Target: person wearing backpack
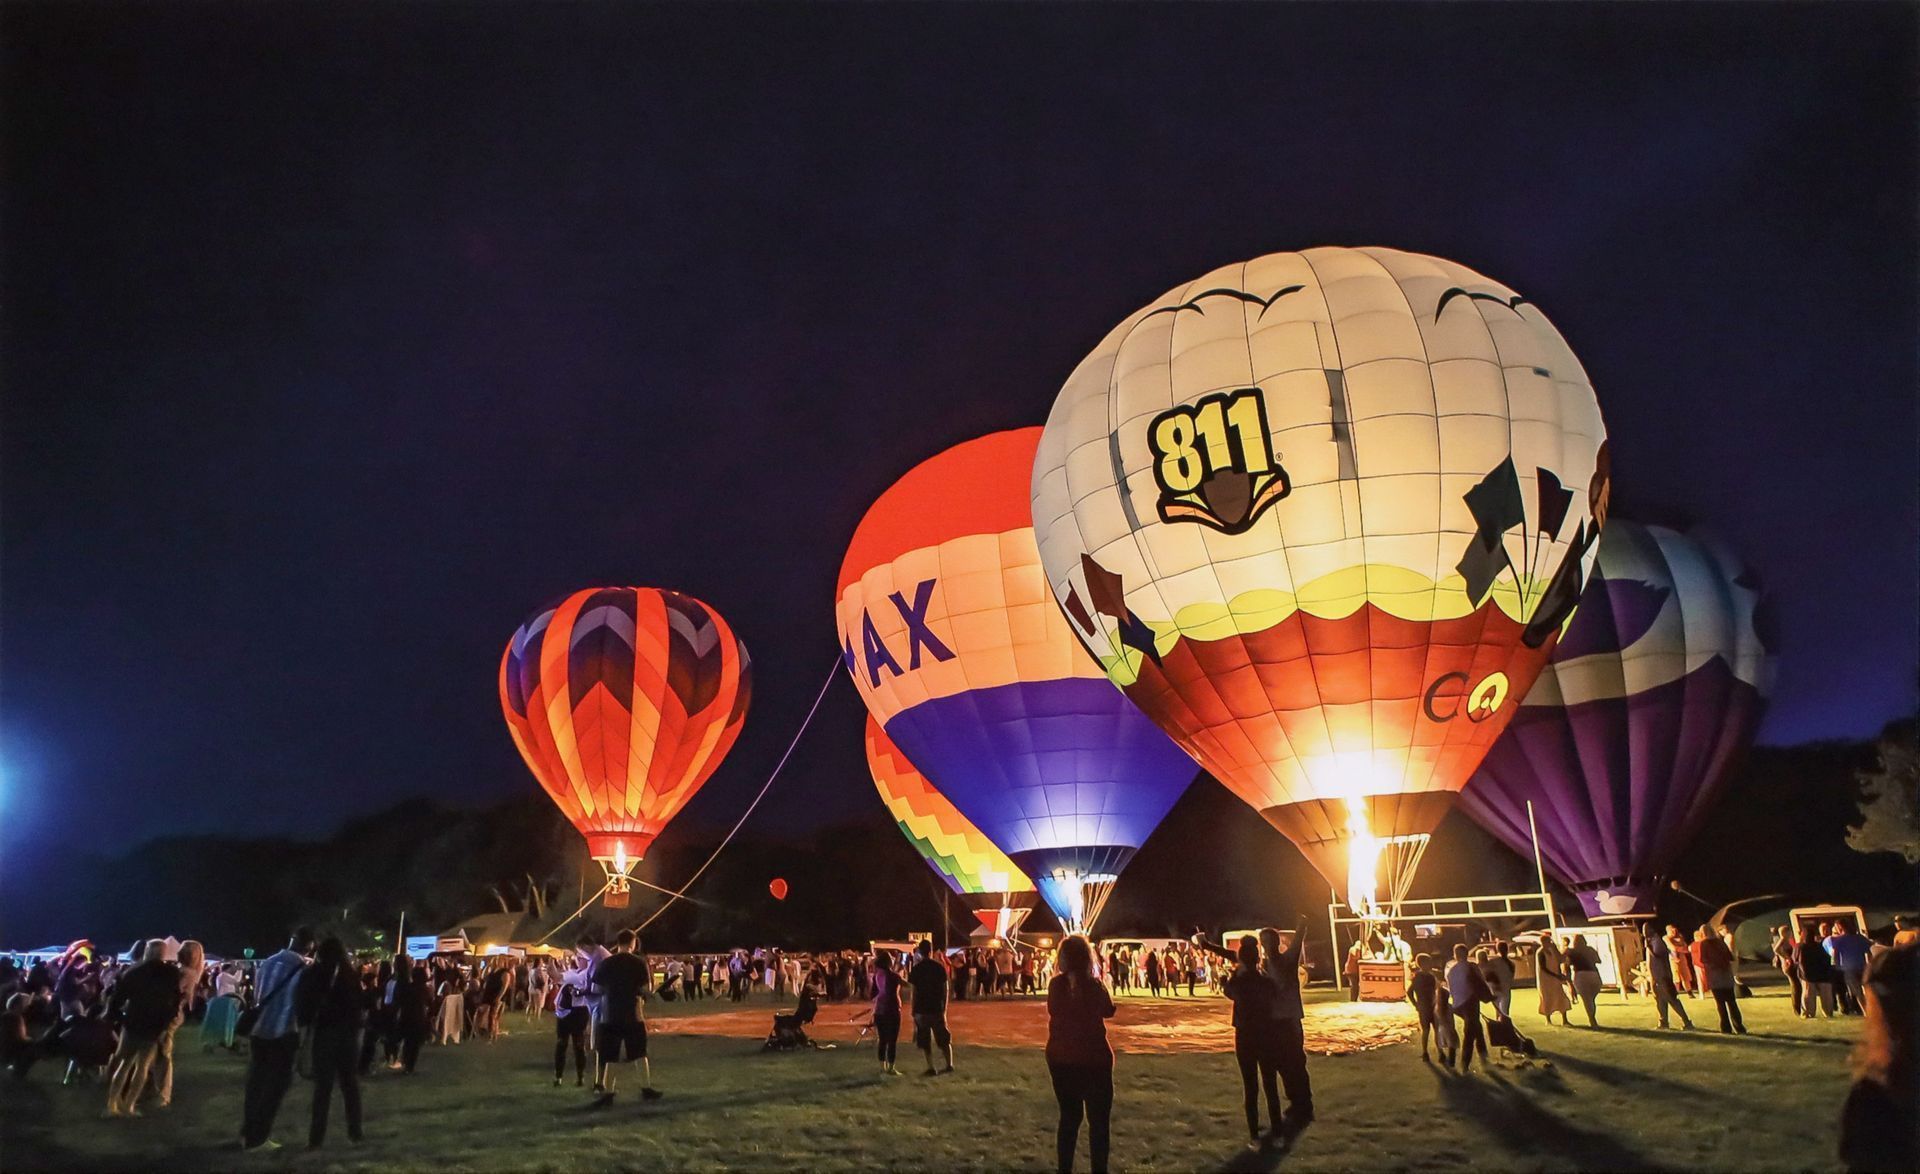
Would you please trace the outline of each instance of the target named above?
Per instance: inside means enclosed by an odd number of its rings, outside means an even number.
[[[242,1016],[241,1030],[251,1038],[243,1105],[242,1144],[247,1151],[279,1149],[270,1136],[277,1113],[293,1078],[300,1036],[296,1023],[295,987],[315,947],[314,931],[302,926],[291,936],[287,947],[258,965],[254,985],[260,1000]]]

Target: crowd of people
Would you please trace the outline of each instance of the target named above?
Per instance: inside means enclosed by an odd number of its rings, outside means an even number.
[[[1049,1029],[1044,1051],[1059,1111],[1056,1158],[1068,1170],[1084,1129],[1095,1171],[1107,1165],[1113,1097],[1113,1051],[1105,1036],[1117,992],[1174,997],[1212,989],[1228,1000],[1249,1145],[1269,1146],[1315,1118],[1303,1027],[1303,921],[1289,933],[1267,928],[1222,945],[1197,932],[1186,942],[1099,947],[1070,935],[1054,953],[1010,945],[939,952],[924,940],[902,956],[887,948],[805,954],[770,949],[648,959],[628,930],[605,942],[583,935],[570,952],[524,956],[355,959],[338,940],[297,930],[284,949],[255,965],[210,961],[197,941],[147,940],[120,959],[81,945],[29,965],[0,957],[0,1060],[20,1079],[45,1060],[65,1061],[62,1083],[99,1083],[107,1117],[134,1117],[173,1100],[176,1037],[198,1017],[206,1049],[248,1047],[240,1142],[247,1149],[275,1148],[272,1129],[297,1071],[312,1078],[307,1145],[323,1146],[337,1091],[351,1142],[364,1136],[360,1081],[381,1071],[414,1075],[425,1044],[500,1039],[516,1011],[532,1022],[554,1016],[553,1084],[563,1085],[570,1057],[577,1087],[593,1075],[594,1108],[613,1104],[622,1072],[637,1070],[642,1101],[659,1100],[647,1044],[646,1004],[655,1000],[782,998],[866,1003],[881,1075],[897,1077],[899,1040],[908,1022],[929,1078],[954,1072],[954,1042],[946,1011],[953,1000],[1036,992],[1043,973]],[[1873,942],[1843,918],[1773,931],[1771,958],[1789,980],[1795,1014],[1868,1017],[1843,1124],[1849,1163],[1869,1169],[1889,1153],[1910,1157],[1911,1061],[1913,957],[1920,933],[1901,919],[1891,946]],[[1490,1045],[1531,1049],[1511,1017],[1517,972],[1513,942],[1456,943],[1444,968],[1429,952],[1411,958],[1406,994],[1418,1018],[1422,1059],[1469,1072],[1476,1056],[1487,1065]],[[1661,1028],[1695,1026],[1686,1004],[1712,998],[1722,1033],[1745,1034],[1735,953],[1727,934],[1648,926],[1632,982],[1652,998]],[[1543,934],[1531,956],[1541,1017],[1567,1025],[1577,1003],[1596,1028],[1602,954],[1577,933],[1563,943]]]

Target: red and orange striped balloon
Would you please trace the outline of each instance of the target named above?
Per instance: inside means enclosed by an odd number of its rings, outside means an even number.
[[[744,646],[716,610],[689,595],[653,588],[620,587],[583,589],[536,613],[513,635],[500,664],[499,687],[504,716],[520,753],[538,782],[586,838],[590,855],[621,870],[643,857],[655,837],[713,773],[740,734],[751,693],[750,659]]]

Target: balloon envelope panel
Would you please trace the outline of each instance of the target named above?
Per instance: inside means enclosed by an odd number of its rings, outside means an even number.
[[[869,714],[866,724],[865,743],[869,771],[886,806],[907,839],[957,895],[1033,893],[1033,882],[918,771]]]
[[[587,839],[590,854],[596,859],[638,861],[657,834],[716,769],[741,731],[751,692],[751,667],[745,648],[717,612],[692,596],[651,588],[618,587],[581,590],[540,611],[519,628],[503,654],[498,682],[503,712],[517,748],[542,787]]]
[[[1053,406],[1033,469],[1032,510],[1047,578],[1078,634],[1109,676],[1220,780],[1292,837],[1337,882],[1348,800],[1364,802],[1376,834],[1430,831],[1518,706],[1576,603],[1604,517],[1609,486],[1603,422],[1583,368],[1543,314],[1513,291],[1452,262],[1386,249],[1327,249],[1266,256],[1178,286],[1125,320],[1074,371]]]
[[[1191,760],[1109,684],[1075,639],[1047,587],[1033,538],[1026,491],[1038,427],[981,437],[923,462],[878,498],[857,528],[841,571],[836,611],[846,664],[869,708],[888,736],[955,806],[1033,879],[1066,917],[1046,883],[1049,875],[1112,880],[1197,773]]]
[[[1616,519],[1601,540],[1598,565],[1574,621],[1502,740],[1490,752],[1460,801],[1470,816],[1523,855],[1532,855],[1525,805],[1532,800],[1544,864],[1552,875],[1575,890],[1591,917],[1651,916],[1661,882],[1724,794],[1731,770],[1757,731],[1775,668],[1765,637],[1765,609],[1756,578],[1712,539]]]

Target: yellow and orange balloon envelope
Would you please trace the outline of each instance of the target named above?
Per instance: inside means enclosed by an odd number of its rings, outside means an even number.
[[[590,856],[621,871],[644,855],[654,838],[714,772],[741,732],[751,693],[750,658],[720,614],[693,597],[661,589],[620,587],[584,589],[537,613],[515,633],[500,662],[499,689],[504,716],[521,755],[542,787],[586,838]]]

